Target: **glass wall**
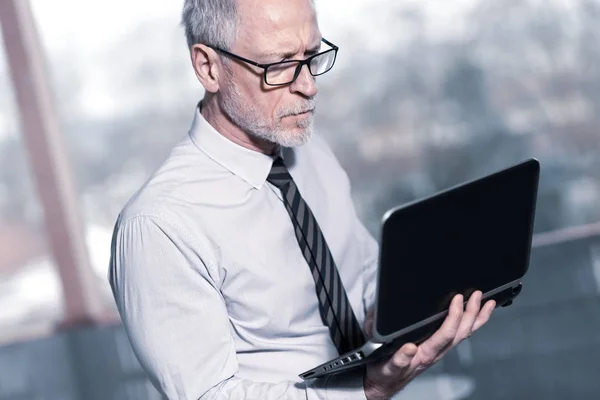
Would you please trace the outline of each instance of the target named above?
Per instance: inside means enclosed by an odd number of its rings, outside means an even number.
[[[81,2],[66,0],[51,2],[31,0],[41,39],[47,53],[49,71],[61,123],[75,175],[81,210],[84,217],[86,239],[91,263],[102,291],[103,301],[108,308],[114,304],[106,276],[109,258],[112,229],[118,213],[127,200],[168,153],[171,146],[186,133],[196,104],[204,92],[189,66],[189,58],[178,20],[181,5],[177,2],[127,1]]]
[[[43,218],[43,212],[38,197],[29,163],[29,159],[21,132],[10,76],[4,52],[0,50],[0,100],[0,343],[5,343],[50,333],[63,316],[62,295],[59,277],[47,241]],[[0,31],[0,44],[2,39]]]
[[[492,2],[467,0],[449,3],[441,1],[380,1],[355,3],[356,17],[347,19],[349,24],[324,24],[324,32],[331,25],[332,39],[340,44],[340,60],[336,72],[323,79],[320,127],[325,131],[355,184],[355,197],[370,228],[375,234],[380,216],[387,208],[534,156],[541,161],[543,169],[536,232],[600,221],[600,156],[600,136],[597,131],[598,99],[600,66],[594,61],[600,53],[596,44],[600,33],[594,21],[600,11],[598,1],[526,1],[496,0]]]
[[[576,236],[558,232],[552,242],[535,248],[522,295],[511,308],[499,310],[491,323],[416,382],[399,398],[448,399],[543,398],[596,398],[600,388],[594,373],[600,353],[600,228],[600,136],[598,132],[600,109],[600,0],[492,0],[422,1],[412,0],[317,0],[322,35],[340,47],[335,69],[319,79],[320,89],[317,128],[330,144],[351,178],[354,199],[361,218],[377,238],[380,218],[387,209],[515,163],[527,157],[539,158],[542,168],[535,233],[541,233],[576,227]],[[193,73],[179,19],[182,1],[112,0],[97,2],[30,0],[46,52],[51,82],[77,183],[90,259],[106,306],[113,307],[106,278],[112,226],[122,206],[188,130],[195,107],[204,92]],[[0,92],[0,311],[0,336],[2,340],[31,332],[35,326],[49,327],[61,317],[61,292],[44,236],[40,206],[34,189],[10,89]],[[10,87],[4,55],[0,53],[0,87]]]

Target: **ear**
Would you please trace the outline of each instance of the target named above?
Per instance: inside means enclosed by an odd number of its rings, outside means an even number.
[[[195,44],[191,49],[191,59],[195,73],[198,79],[204,87],[207,92],[214,93],[219,90],[219,79],[222,75],[222,65],[216,52],[211,48],[205,45],[199,44]]]

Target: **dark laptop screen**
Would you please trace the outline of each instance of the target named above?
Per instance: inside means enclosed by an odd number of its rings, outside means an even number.
[[[487,292],[521,278],[528,268],[539,168],[537,160],[530,160],[519,165],[396,211],[385,221],[382,231],[377,324],[377,332],[384,337],[447,309],[453,295],[460,293],[466,296],[477,289]]]

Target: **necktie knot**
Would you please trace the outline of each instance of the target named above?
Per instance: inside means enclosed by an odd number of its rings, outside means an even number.
[[[292,178],[282,158],[278,156],[278,158],[274,160],[271,170],[267,178],[267,182],[268,181],[280,189],[284,186],[292,181]]]

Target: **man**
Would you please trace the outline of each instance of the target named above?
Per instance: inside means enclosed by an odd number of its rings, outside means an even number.
[[[357,218],[351,201],[349,180],[324,141],[312,133],[316,91],[315,77],[331,69],[338,48],[323,38],[318,27],[314,6],[310,0],[185,0],[183,18],[193,66],[206,94],[197,108],[191,130],[152,177],[123,209],[114,231],[109,279],[122,319],[137,357],[155,385],[168,399],[388,399],[488,320],[495,305],[491,302],[480,308],[480,291],[471,297],[464,312],[460,295],[453,300],[448,317],[439,331],[422,345],[406,344],[387,361],[330,378],[301,382],[297,374],[365,341],[362,329],[369,335],[373,321],[365,317],[374,301],[377,245]]]

